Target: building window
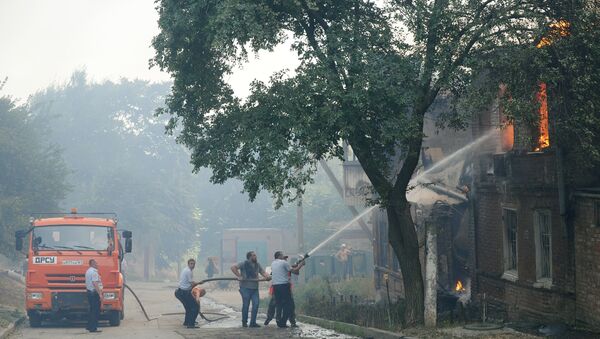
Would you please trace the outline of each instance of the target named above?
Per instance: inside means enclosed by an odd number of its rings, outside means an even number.
[[[593,226],[596,227],[600,227],[600,200],[594,200],[593,203],[594,213]]]
[[[536,269],[537,287],[543,287],[550,288],[552,279],[552,238],[551,215],[549,210],[536,210],[534,213],[534,228],[535,238],[536,260]]]
[[[517,214],[515,209],[503,209],[504,238],[504,272],[503,278],[514,280],[518,277],[517,262]]]

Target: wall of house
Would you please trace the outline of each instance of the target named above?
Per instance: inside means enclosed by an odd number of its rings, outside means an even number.
[[[595,196],[576,194],[574,204],[575,247],[576,277],[576,303],[577,307],[576,314],[578,324],[585,327],[589,327],[596,330],[600,330],[600,226],[597,219],[598,219],[600,200],[600,194],[596,193]]]
[[[512,320],[517,319],[522,320],[527,319],[543,321],[555,320],[573,323],[575,306],[573,257],[567,230],[560,216],[558,190],[556,183],[555,158],[552,150],[541,153],[509,153],[494,155],[493,172],[479,169],[476,181],[476,222],[477,274],[476,294],[479,299],[485,297],[496,317]],[[534,213],[537,209],[550,211],[551,222],[552,274],[551,285],[542,283],[537,279],[536,262],[536,246],[534,226]],[[516,276],[505,273],[505,228],[503,217],[503,208],[515,209],[517,217],[517,265]]]

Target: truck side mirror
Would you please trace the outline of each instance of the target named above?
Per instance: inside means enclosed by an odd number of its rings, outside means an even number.
[[[23,235],[23,231],[16,231],[15,234],[15,247],[16,251],[21,251],[23,247],[23,242],[22,242],[24,234]]]
[[[125,241],[125,252],[127,253],[131,253],[132,251],[132,238],[126,238]]]

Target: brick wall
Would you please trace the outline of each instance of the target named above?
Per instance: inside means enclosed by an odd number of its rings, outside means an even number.
[[[497,316],[510,320],[564,321],[570,323],[574,322],[575,307],[573,255],[566,227],[562,221],[559,211],[558,191],[555,182],[554,156],[551,152],[531,154],[505,154],[508,169],[503,176],[489,176],[476,178],[476,210],[477,274],[476,295],[480,300],[485,292],[487,303]],[[537,209],[550,210],[552,237],[552,286],[548,288],[543,287],[537,282],[536,269],[536,248],[533,215]],[[503,276],[504,270],[504,238],[503,207],[517,210],[517,279],[512,281]],[[475,173],[486,173],[480,170]]]
[[[598,330],[600,330],[600,225],[595,225],[593,220],[594,214],[594,202],[600,201],[600,196],[596,198],[577,196],[575,200],[575,216],[574,220],[576,251],[576,289],[577,321],[580,325]]]

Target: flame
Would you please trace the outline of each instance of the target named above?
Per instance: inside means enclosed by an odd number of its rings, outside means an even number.
[[[535,151],[539,151],[550,146],[549,134],[548,125],[548,112],[547,95],[546,84],[542,82],[539,86],[539,90],[536,96],[537,101],[540,103],[539,112],[539,136],[537,144]]]
[[[509,151],[513,149],[514,141],[514,127],[512,123],[504,114],[502,107],[500,108],[501,138],[501,146],[503,151]],[[499,96],[501,97],[508,94],[507,87],[504,83],[499,86]]]
[[[465,290],[461,281],[459,280],[458,280],[455,287],[455,291],[457,292],[461,292]]]
[[[549,27],[550,28],[548,33],[540,39],[540,40],[536,45],[537,48],[541,48],[552,44],[558,39],[570,35],[570,22],[563,19],[558,21],[550,24]]]

